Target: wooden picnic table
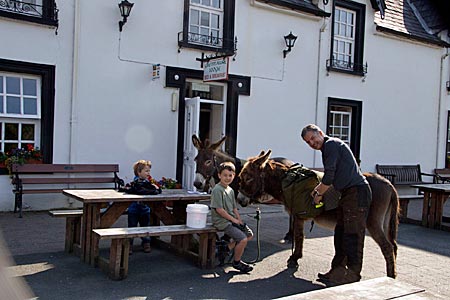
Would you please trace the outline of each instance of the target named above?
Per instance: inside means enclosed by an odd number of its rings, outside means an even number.
[[[416,188],[417,188],[424,193],[424,198],[422,216],[422,225],[426,227],[438,229],[442,229],[442,221],[450,219],[450,218],[443,216],[443,211],[444,205],[450,195],[450,184],[416,184],[410,186]]]
[[[139,201],[146,203],[151,207],[152,215],[156,217],[158,222],[161,221],[164,225],[185,224],[186,220],[186,208],[189,203],[210,199],[210,195],[198,193],[190,192],[180,189],[166,190],[165,188],[160,195],[136,195],[128,194],[112,189],[84,189],[74,190],[63,190],[63,194],[67,196],[83,203],[83,210],[82,225],[80,243],[80,252],[81,260],[94,266],[98,255],[99,240],[95,236],[92,231],[93,229],[106,228],[110,228],[126,210],[132,202]],[[170,210],[166,204],[167,201],[172,201],[173,206]],[[103,213],[100,209],[108,207]]]

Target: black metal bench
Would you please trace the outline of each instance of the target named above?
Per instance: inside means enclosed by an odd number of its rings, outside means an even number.
[[[435,178],[435,183],[450,183],[450,169],[446,168],[440,168],[442,169],[436,168],[434,171],[436,177]]]
[[[14,212],[19,211],[19,216],[22,217],[22,200],[24,194],[38,194],[61,193],[63,189],[67,189],[74,188],[74,184],[79,188],[109,188],[113,187],[117,189],[124,184],[124,181],[118,177],[119,168],[119,164],[27,164],[21,165],[15,163],[12,167],[12,176],[13,192],[15,196]]]
[[[409,187],[414,184],[420,184],[427,183],[422,180],[422,176],[428,176],[433,178],[433,182],[435,181],[436,175],[421,172],[420,164],[412,165],[384,165],[376,164],[376,169],[377,173],[383,176],[389,180],[396,188],[401,187]],[[423,195],[418,193],[416,194],[399,194],[401,213],[400,221],[407,223],[416,223],[407,217],[408,209],[408,205],[410,200],[423,200]]]

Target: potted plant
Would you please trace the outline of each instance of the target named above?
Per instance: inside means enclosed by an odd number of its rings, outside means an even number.
[[[0,168],[5,166],[8,170],[9,174],[11,174],[11,168],[13,164],[39,163],[42,163],[42,156],[41,151],[37,148],[35,148],[33,144],[27,144],[25,148],[15,148],[10,150],[6,152],[0,152]]]

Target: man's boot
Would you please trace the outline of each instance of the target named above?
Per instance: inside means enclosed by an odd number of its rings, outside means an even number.
[[[347,255],[347,272],[346,276],[342,279],[342,283],[350,283],[360,281],[361,277],[360,273],[362,269],[363,256],[364,240],[364,232],[362,231],[358,234],[345,234],[344,239],[345,246]]]
[[[334,270],[339,267],[343,267],[345,268],[347,260],[345,255],[343,242],[344,230],[343,226],[337,225],[335,228],[334,238],[334,242],[335,254],[332,261],[331,265],[331,269],[326,273],[318,273],[318,278],[324,280],[329,280],[332,275],[335,271]],[[342,270],[339,270],[338,273],[342,273]]]

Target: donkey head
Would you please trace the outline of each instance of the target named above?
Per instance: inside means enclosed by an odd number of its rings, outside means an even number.
[[[203,142],[195,135],[192,136],[192,141],[194,145],[198,152],[197,156],[195,157],[196,167],[196,175],[194,181],[194,185],[197,189],[206,191],[209,187],[209,182],[207,181],[213,180],[216,170],[218,164],[217,157],[219,154],[222,155],[219,150],[226,139],[226,135],[217,142],[212,144],[209,143],[209,139]]]
[[[263,198],[264,199],[269,199],[268,195],[264,191],[264,187],[265,167],[269,160],[272,151],[268,150],[266,154],[263,150],[258,156],[249,159],[245,164],[239,175],[240,182],[239,193],[237,198],[241,206],[245,206],[249,204],[255,202],[264,202]]]

